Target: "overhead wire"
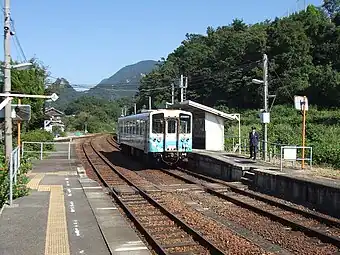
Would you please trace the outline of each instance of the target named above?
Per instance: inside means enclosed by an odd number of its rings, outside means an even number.
[[[10,20],[11,28],[10,28],[13,33],[14,33],[11,38],[13,39],[14,46],[16,50],[17,51],[19,56],[18,57],[20,58],[20,54],[22,58],[21,60],[27,62],[27,59],[24,51],[22,47],[15,27],[15,22],[13,18],[11,16]],[[4,16],[5,12],[4,7],[2,2],[0,2],[0,7],[1,7],[3,11],[1,12]]]

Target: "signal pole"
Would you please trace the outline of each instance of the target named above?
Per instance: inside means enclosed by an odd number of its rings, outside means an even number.
[[[180,102],[183,102],[183,75],[181,75],[180,80]]]
[[[11,59],[10,52],[10,41],[12,33],[10,29],[10,0],[5,0],[4,5],[4,93],[9,94],[11,91],[11,67],[10,63]],[[6,160],[10,160],[10,155],[12,151],[12,130],[11,107],[11,101],[5,107],[5,152]]]
[[[188,77],[184,77],[185,76],[181,75],[180,80],[180,86],[179,84],[180,90],[180,102],[182,102],[186,100],[186,91],[188,83]],[[185,78],[185,82],[184,83],[184,78]]]
[[[171,95],[172,97],[171,102],[173,106],[174,104],[174,91],[175,87],[174,89],[174,83],[172,83],[171,86],[172,87],[171,90]]]
[[[268,58],[266,54],[264,54],[263,59],[263,74],[264,92],[264,112],[267,113],[268,113]],[[266,121],[264,124],[263,122],[263,134],[264,138],[263,147],[263,157],[266,162],[268,158],[267,148],[268,142],[268,129]]]

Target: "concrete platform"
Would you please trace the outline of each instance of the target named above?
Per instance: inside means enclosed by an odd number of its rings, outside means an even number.
[[[324,213],[340,218],[340,180],[325,178],[320,178],[309,175],[307,171],[284,168],[281,172],[279,167],[264,162],[251,160],[241,155],[228,154],[227,152],[217,152],[201,150],[193,150],[193,153],[189,154],[188,168],[194,171],[227,181],[242,182],[246,184],[252,189],[288,200],[292,202],[304,205]]]
[[[32,189],[30,195],[14,200],[13,207],[4,207],[0,215],[0,255],[32,255],[43,254],[47,255],[56,254],[62,255],[79,254],[94,254],[98,255],[117,254],[150,254],[149,250],[119,212],[116,206],[98,184],[87,177],[77,161],[73,160],[50,159],[41,161],[35,161],[33,171],[28,175],[31,179],[28,185]]]

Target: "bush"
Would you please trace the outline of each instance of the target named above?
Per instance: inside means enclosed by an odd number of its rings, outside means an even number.
[[[338,168],[340,168],[340,148],[339,144],[340,130],[340,110],[318,110],[312,107],[307,113],[306,122],[306,146],[311,146],[313,150],[313,163],[317,164],[328,165]],[[268,142],[289,145],[302,145],[302,115],[291,106],[283,106],[281,105],[273,107],[271,114],[271,122],[268,126]],[[255,126],[258,130],[262,140],[261,126],[257,111],[251,110],[241,113],[241,127],[242,141],[248,138],[248,132],[250,132],[252,126]],[[229,149],[232,142],[228,137],[238,137],[238,125],[234,122],[228,122],[228,126],[226,127],[226,144]]]
[[[20,173],[17,177],[17,182],[13,187],[13,199],[27,195],[28,195],[29,191],[29,190],[26,186],[26,185],[29,181],[29,179],[25,174],[32,169],[32,163],[27,159],[29,158],[25,157],[21,159]],[[3,163],[2,163],[0,168],[5,169],[0,171],[0,208],[1,208],[8,198],[9,190],[9,185],[8,166]]]
[[[27,142],[53,142],[53,140],[54,138],[52,133],[42,130],[34,130],[22,134],[22,141]],[[40,144],[25,144],[24,147],[25,150],[34,151],[40,151]],[[44,150],[54,150],[54,146],[51,144],[47,144],[49,145],[44,145]]]

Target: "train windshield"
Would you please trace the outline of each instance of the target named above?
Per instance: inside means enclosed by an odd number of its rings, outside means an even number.
[[[167,132],[168,134],[172,134],[176,133],[176,126],[177,122],[176,124],[176,119],[168,119],[167,122],[168,128]]]
[[[165,133],[164,132],[164,114],[162,113],[158,113],[160,114],[156,114],[152,115],[152,133],[157,134]]]
[[[180,133],[191,133],[191,116],[187,114],[180,113],[179,117],[180,119]]]

